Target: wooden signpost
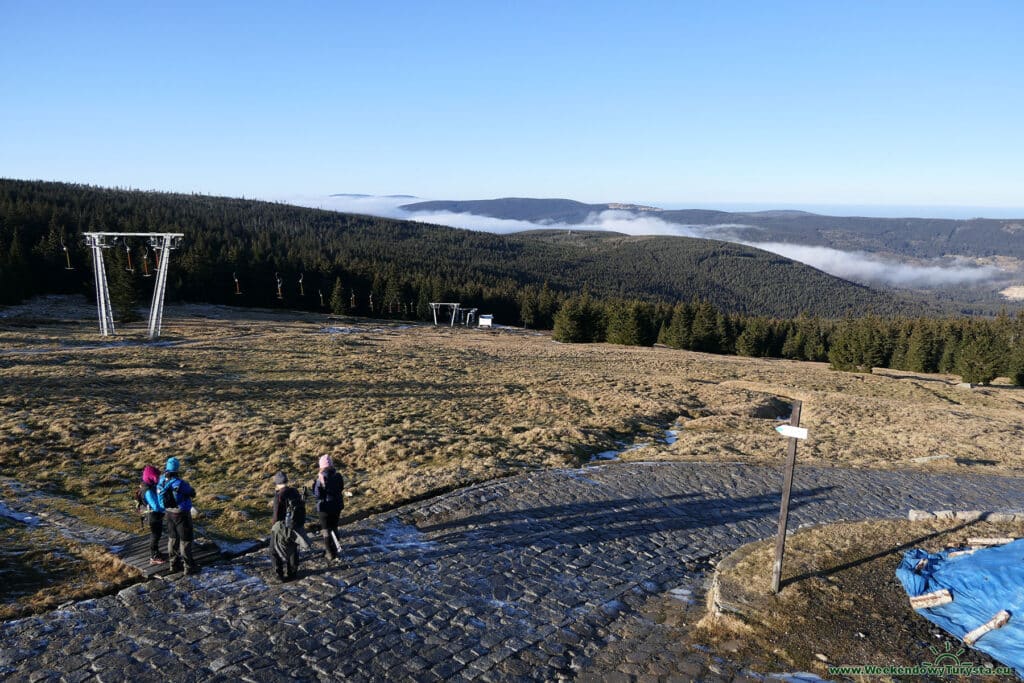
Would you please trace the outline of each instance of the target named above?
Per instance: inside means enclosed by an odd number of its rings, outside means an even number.
[[[773,594],[778,594],[780,583],[790,500],[798,439],[805,439],[808,431],[799,427],[802,404],[801,400],[794,400],[789,424],[776,427],[776,431],[783,435],[788,437],[787,452],[784,468],[784,477],[779,522],[771,587]]]

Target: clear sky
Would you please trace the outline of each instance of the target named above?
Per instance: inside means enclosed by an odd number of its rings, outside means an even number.
[[[683,205],[860,205],[1024,207],[1024,1],[782,1],[560,2],[174,2],[47,2],[0,0],[0,177],[69,181],[97,185],[266,198],[351,192],[456,199],[526,196]]]

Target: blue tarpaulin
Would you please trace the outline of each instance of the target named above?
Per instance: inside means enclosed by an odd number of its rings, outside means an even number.
[[[1010,613],[1009,621],[1002,627],[982,635],[972,647],[986,653],[1003,664],[1014,668],[1019,677],[1024,673],[1024,539],[995,547],[978,549],[968,554],[950,556],[954,549],[933,554],[917,548],[907,552],[895,573],[911,598],[947,589],[954,600],[945,604],[915,610],[923,617],[960,639],[970,632],[988,622],[1002,610]]]

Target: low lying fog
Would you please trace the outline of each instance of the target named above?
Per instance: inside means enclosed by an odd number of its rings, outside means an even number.
[[[399,208],[403,204],[425,201],[421,198],[343,195],[324,197],[293,197],[285,199],[287,203],[342,212],[365,214],[503,234],[536,229],[606,230],[632,235],[671,235],[714,239],[744,244],[775,253],[811,266],[838,277],[857,282],[907,288],[923,288],[976,285],[1007,278],[1007,274],[994,266],[979,265],[963,261],[935,260],[930,263],[906,263],[862,252],[845,252],[827,247],[742,240],[737,237],[735,228],[748,227],[740,225],[684,225],[667,222],[653,215],[614,210],[591,214],[584,224],[537,223],[526,221],[502,219],[465,213],[437,212],[412,212]]]

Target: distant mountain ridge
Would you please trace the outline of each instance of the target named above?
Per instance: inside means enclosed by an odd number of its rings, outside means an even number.
[[[750,212],[734,212],[699,209],[666,210],[629,204],[589,204],[563,199],[502,198],[489,200],[419,202],[402,205],[403,209],[410,212],[445,211],[548,224],[583,225],[596,214],[612,209],[649,213],[666,222],[686,226],[727,226],[737,239],[752,242],[778,242],[828,247],[844,251],[853,250],[915,258],[936,258],[946,256],[986,257],[1003,256],[1024,259],[1024,219],[984,219],[885,218],[830,216],[801,211],[781,210]]]

